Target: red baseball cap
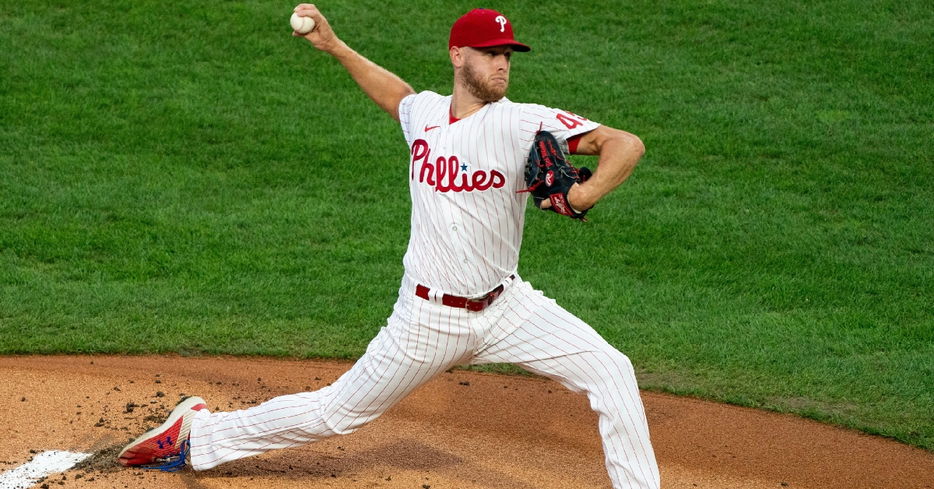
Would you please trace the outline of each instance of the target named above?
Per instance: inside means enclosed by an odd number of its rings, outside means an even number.
[[[449,47],[472,47],[476,48],[498,46],[511,46],[515,51],[526,52],[532,49],[528,46],[515,40],[511,24],[505,16],[495,10],[487,9],[474,9],[460,17],[452,26],[449,41]]]

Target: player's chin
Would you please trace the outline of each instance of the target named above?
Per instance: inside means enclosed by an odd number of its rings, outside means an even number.
[[[505,97],[508,87],[508,82],[494,82],[487,87],[487,96],[485,97],[487,102],[496,102]]]

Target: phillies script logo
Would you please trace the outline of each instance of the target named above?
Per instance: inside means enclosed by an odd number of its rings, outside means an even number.
[[[439,156],[432,162],[428,143],[422,139],[416,139],[411,148],[412,158],[411,179],[415,178],[416,167],[420,162],[418,181],[429,185],[441,192],[484,191],[490,188],[502,188],[505,184],[505,176],[500,172],[494,169],[489,171],[478,169],[468,173],[466,164],[462,164],[456,156]]]

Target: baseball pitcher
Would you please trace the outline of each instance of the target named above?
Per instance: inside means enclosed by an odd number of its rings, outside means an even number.
[[[515,39],[512,23],[498,11],[475,8],[455,21],[450,31],[448,54],[454,71],[451,95],[414,91],[405,81],[354,51],[339,38],[315,5],[301,4],[295,8],[296,15],[313,19],[314,30],[300,36],[341,63],[366,95],[399,123],[410,154],[407,167],[398,167],[408,175],[411,204],[411,230],[397,302],[387,322],[352,368],[331,385],[320,390],[278,397],[246,410],[209,413],[203,400],[193,396],[178,405],[164,424],[131,442],[118,457],[127,466],[160,464],[169,469],[184,465],[187,456],[196,471],[271,450],[295,446],[354,431],[376,418],[433,376],[460,364],[513,363],[587,395],[598,417],[608,473],[615,489],[659,488],[659,473],[633,368],[628,358],[605,341],[592,328],[535,289],[516,273],[529,193],[535,206],[579,220],[602,198],[628,178],[645,150],[640,140],[633,134],[601,125],[570,112],[534,104],[514,103],[506,98],[513,54],[531,49]],[[572,167],[564,156],[569,153],[599,156],[594,173]]]

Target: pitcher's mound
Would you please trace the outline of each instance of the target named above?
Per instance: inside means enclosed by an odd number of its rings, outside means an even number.
[[[36,453],[50,449],[96,453],[79,467],[39,482],[40,487],[124,488],[157,487],[166,489],[205,488],[559,489],[610,488],[595,420],[586,398],[547,380],[459,371],[442,374],[357,433],[233,462],[205,472],[184,471],[172,474],[119,467],[114,459],[121,446],[150,427],[157,426],[181,396],[198,395],[206,399],[212,412],[247,408],[279,395],[318,389],[337,379],[351,364],[334,362],[229,358],[74,356],[36,357],[0,357],[0,410],[4,439],[0,446],[0,473],[16,468]],[[889,441],[792,417],[660,394],[642,393],[665,488],[934,489],[934,454]]]

